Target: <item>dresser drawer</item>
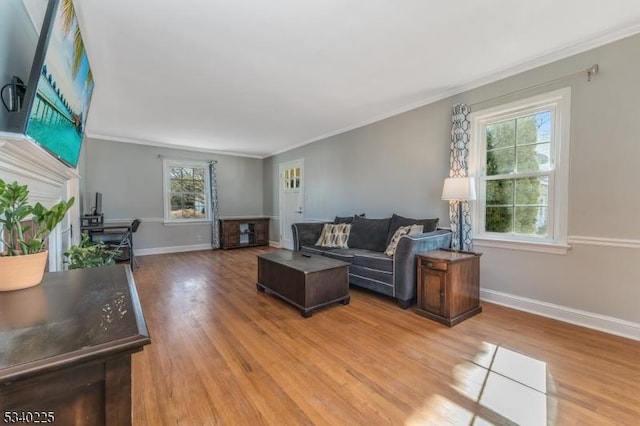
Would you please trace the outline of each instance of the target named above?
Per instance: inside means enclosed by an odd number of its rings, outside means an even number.
[[[438,261],[427,259],[421,259],[421,266],[424,268],[443,271],[447,271],[448,267],[448,263],[444,261]]]

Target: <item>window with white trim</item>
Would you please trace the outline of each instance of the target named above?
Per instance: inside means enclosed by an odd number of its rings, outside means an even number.
[[[175,160],[163,159],[164,181],[164,217],[165,223],[184,223],[210,220],[209,170],[207,162]]]
[[[570,127],[570,89],[566,88],[472,114],[473,161],[478,187],[478,199],[474,210],[475,226],[474,244],[494,245],[498,242],[525,244],[539,248],[548,247],[552,252],[554,246],[566,248],[567,239],[569,143]],[[508,244],[503,247],[523,248]]]

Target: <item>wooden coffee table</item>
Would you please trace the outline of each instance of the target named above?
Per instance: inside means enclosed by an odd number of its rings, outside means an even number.
[[[302,316],[306,318],[311,316],[313,311],[321,307],[338,302],[347,305],[350,301],[348,278],[348,263],[317,255],[303,255],[298,252],[282,250],[275,252],[258,255],[258,275],[257,290],[263,292],[267,290],[300,309]]]

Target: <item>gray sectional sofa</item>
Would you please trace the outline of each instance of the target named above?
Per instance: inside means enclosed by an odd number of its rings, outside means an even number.
[[[442,248],[449,248],[451,244],[451,232],[447,230],[437,230],[438,219],[411,219],[394,214],[391,218],[379,219],[369,219],[362,216],[348,217],[338,217],[332,222],[296,223],[292,225],[294,249],[308,254],[325,256],[350,263],[349,270],[349,280],[351,284],[369,289],[396,299],[400,307],[406,309],[415,301],[416,291],[416,254]],[[348,248],[335,248],[316,245],[326,223],[351,223],[350,233],[348,239]],[[421,223],[425,232],[412,235],[404,235],[399,239],[393,256],[388,256],[385,251],[395,232],[401,226],[406,226]]]

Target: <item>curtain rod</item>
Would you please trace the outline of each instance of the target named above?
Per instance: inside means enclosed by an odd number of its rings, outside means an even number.
[[[157,158],[162,159],[174,160],[183,161],[203,161],[216,164],[219,161],[212,159],[207,159],[203,160],[188,158],[182,158],[168,157],[158,153]]]
[[[542,83],[521,89],[504,94],[491,98],[480,101],[469,105],[470,109],[478,105],[492,101],[493,101],[517,94],[529,91],[565,80],[572,78],[577,75],[581,74],[586,73],[587,78],[587,82],[590,82],[593,76],[599,72],[599,64],[594,64],[586,69],[570,73],[552,80]]]

